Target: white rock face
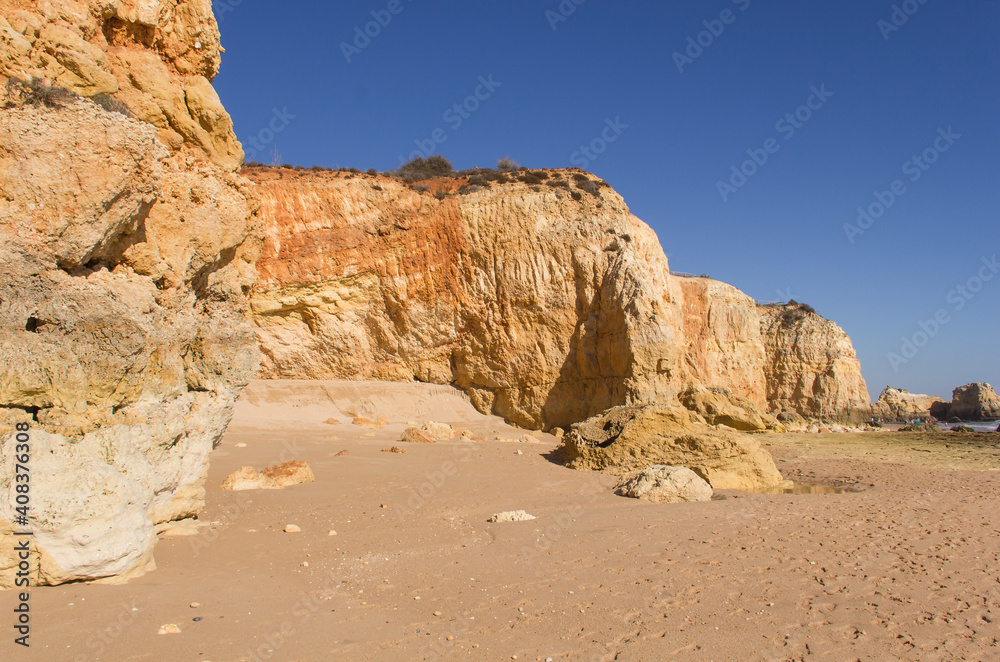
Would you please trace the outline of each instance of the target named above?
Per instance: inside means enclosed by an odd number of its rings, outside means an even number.
[[[664,465],[654,465],[628,476],[617,486],[616,493],[623,496],[641,499],[656,503],[674,503],[711,500],[713,492],[712,487],[703,479],[688,468]]]

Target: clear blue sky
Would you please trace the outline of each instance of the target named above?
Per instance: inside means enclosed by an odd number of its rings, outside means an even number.
[[[887,384],[947,396],[953,387],[973,381],[999,382],[1000,275],[982,263],[1000,252],[1000,0],[910,0],[896,3],[878,0],[807,2],[748,0],[613,2],[607,0],[399,1],[214,0],[226,52],[216,85],[243,143],[269,138],[269,124],[280,129],[255,157],[268,163],[276,146],[282,163],[391,169],[414,150],[432,145],[460,168],[491,165],[504,154],[533,167],[564,167],[581,163],[613,185],[636,215],[655,229],[674,270],[708,274],[765,301],[794,297],[839,323],[852,337],[873,397]],[[614,140],[592,160],[577,150],[601,137],[609,119],[620,127],[603,133]],[[897,194],[881,216],[858,226],[858,206],[878,212],[896,180]],[[730,171],[751,157],[768,160],[743,182]],[[386,25],[369,24],[370,41],[355,38],[373,19],[374,10]],[[720,193],[720,180],[735,188]]]

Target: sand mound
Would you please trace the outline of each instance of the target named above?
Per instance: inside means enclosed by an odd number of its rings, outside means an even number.
[[[760,489],[779,485],[783,481],[770,454],[748,435],[717,430],[704,425],[694,425],[691,413],[682,408],[659,404],[641,406],[616,407],[575,426],[565,438],[558,451],[560,458],[571,468],[603,471],[619,475],[658,464],[687,467],[718,489]]]

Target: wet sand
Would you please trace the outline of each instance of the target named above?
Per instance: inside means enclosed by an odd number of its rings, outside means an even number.
[[[291,388],[250,391],[212,462],[202,529],[196,536],[166,538],[156,547],[157,570],[124,586],[71,585],[33,590],[32,654],[8,656],[9,636],[0,645],[4,659],[75,660],[547,660],[621,661],[690,660],[1000,660],[1000,435],[913,435],[897,433],[761,435],[787,479],[841,488],[838,494],[754,494],[722,490],[708,503],[654,505],[613,495],[614,477],[565,469],[548,459],[557,439],[543,434],[536,443],[497,441],[525,434],[475,410],[442,387],[327,384],[304,394]],[[225,492],[218,488],[225,475],[245,464],[259,468],[288,459],[307,459],[318,480],[279,491]],[[488,441],[400,444],[398,435],[411,417],[449,422]],[[383,431],[351,426],[349,415],[374,409],[392,421]],[[495,512],[521,509],[538,517],[534,521],[494,524],[485,522]],[[178,624],[181,634],[156,635],[163,624]],[[393,444],[405,448],[406,454],[381,452]],[[282,532],[290,522],[300,533]]]

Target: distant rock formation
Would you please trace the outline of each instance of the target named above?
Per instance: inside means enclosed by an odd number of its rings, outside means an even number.
[[[259,360],[254,335],[243,314],[260,240],[253,215],[257,198],[235,169],[243,158],[230,121],[210,84],[220,61],[219,37],[209,0],[63,0],[56,2],[0,1],[0,75],[35,84],[11,83],[0,116],[0,466],[0,492],[7,494],[14,475],[15,423],[30,423],[32,490],[30,520],[39,552],[31,559],[31,585],[134,576],[151,568],[156,525],[194,516],[203,505],[208,456],[228,424],[236,397],[255,372]],[[10,534],[15,517],[13,500],[0,502],[0,534]],[[14,562],[0,555],[0,587],[12,586]],[[100,105],[60,90],[96,98]]]
[[[870,402],[865,381],[861,374],[860,365],[849,337],[837,324],[818,315],[811,307],[793,302],[783,305],[764,305],[758,307],[766,356],[765,370],[767,387],[767,399],[772,411],[793,412],[806,418],[863,420],[867,418]]]
[[[931,410],[938,403],[944,403],[943,399],[937,396],[918,394],[913,394],[904,389],[887,386],[881,393],[877,401],[872,404],[872,417],[887,422],[904,422],[908,423],[914,420],[928,420],[932,415]]]
[[[985,421],[1000,419],[1000,398],[989,383],[973,383],[954,389],[952,401],[948,403],[944,402],[937,403],[931,408],[931,413],[940,420]]]
[[[577,181],[596,192],[583,195],[563,187],[514,182],[458,193],[465,180],[447,178],[425,182],[433,191],[420,192],[397,179],[373,175],[264,168],[246,171],[259,186],[266,237],[252,308],[263,357],[262,378],[415,380],[454,385],[466,391],[481,411],[495,413],[525,428],[565,427],[618,405],[656,401],[675,403],[688,389],[721,388],[762,412],[790,408],[811,416],[837,418],[869,403],[850,341],[836,325],[813,314],[787,328],[763,324],[753,299],[731,286],[714,280],[672,275],[656,234],[630,212],[621,197],[588,174],[574,170],[548,170],[550,180]]]

